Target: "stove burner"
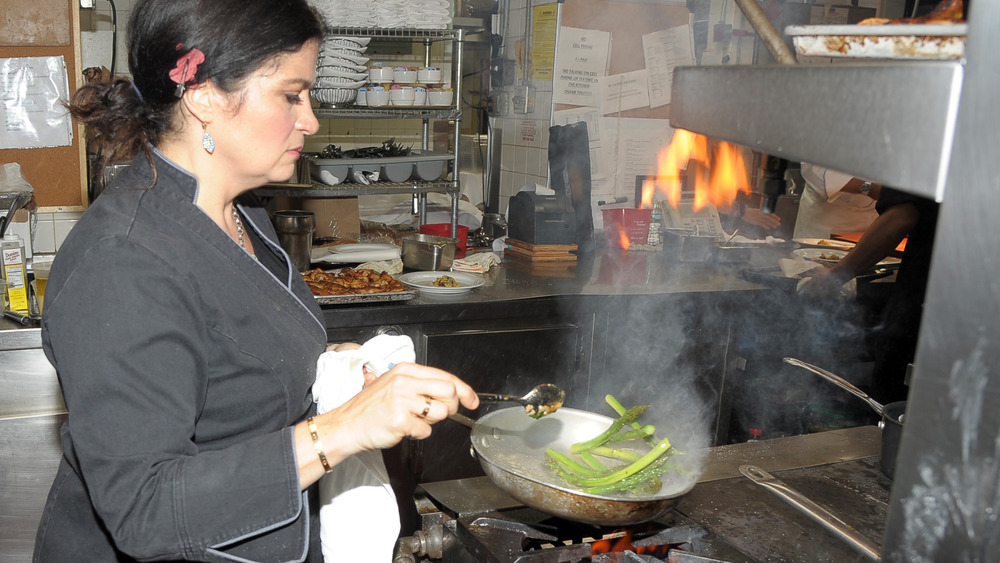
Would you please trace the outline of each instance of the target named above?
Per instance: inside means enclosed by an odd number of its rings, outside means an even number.
[[[592,555],[592,547],[587,544],[564,545],[532,551],[533,547],[541,547],[535,542],[542,540],[555,543],[560,538],[539,531],[523,523],[490,517],[472,517],[459,520],[455,534],[465,547],[480,561],[487,563],[553,563],[579,561]]]
[[[672,511],[656,520],[642,524],[620,527],[603,527],[559,518],[491,493],[492,489],[482,482],[455,481],[425,485],[431,494],[416,494],[415,499],[422,526],[413,537],[402,538],[394,563],[558,563],[567,562],[590,563],[706,563],[747,562],[747,558],[694,521],[677,512]]]

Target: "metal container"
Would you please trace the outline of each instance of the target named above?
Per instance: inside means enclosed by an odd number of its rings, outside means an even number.
[[[401,255],[404,268],[423,271],[449,270],[453,262],[458,243],[457,239],[425,234],[408,235],[402,239],[402,248]]]
[[[304,272],[310,269],[312,241],[315,230],[315,217],[313,212],[302,210],[282,210],[274,212],[272,219],[281,246],[287,252],[292,263],[299,272]]]
[[[694,229],[665,229],[660,232],[664,250],[681,261],[688,262],[703,262],[709,260],[715,251],[715,237],[697,235]]]

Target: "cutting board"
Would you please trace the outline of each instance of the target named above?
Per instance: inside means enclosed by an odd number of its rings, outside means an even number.
[[[515,258],[522,258],[534,262],[575,262],[578,258],[572,252],[577,250],[577,245],[573,244],[552,245],[538,244],[533,244],[518,240],[508,238],[507,241],[512,246],[505,251]]]

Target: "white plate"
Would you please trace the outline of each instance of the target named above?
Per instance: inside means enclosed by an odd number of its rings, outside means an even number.
[[[382,260],[392,260],[400,257],[400,247],[392,244],[370,243],[351,243],[336,246],[322,247],[312,249],[311,256],[312,261],[319,262],[348,264]]]
[[[793,239],[793,241],[801,245],[809,247],[842,249],[847,250],[854,248],[855,244],[851,242],[819,238],[802,238],[800,239]]]
[[[403,283],[417,289],[422,292],[437,294],[455,294],[468,292],[472,289],[483,285],[484,281],[480,276],[468,273],[448,271],[426,271],[422,272],[413,272],[400,275],[398,279]],[[440,287],[432,285],[434,281],[445,275],[452,277],[459,283],[460,287]]]
[[[794,250],[793,254],[806,260],[827,263],[836,263],[842,258],[847,255],[847,251],[837,249],[803,248]]]
[[[801,248],[793,251],[793,254],[806,260],[827,264],[835,264],[847,254],[848,250],[832,248]],[[901,262],[900,258],[892,257],[887,257],[875,265],[878,267],[893,267],[898,266]]]

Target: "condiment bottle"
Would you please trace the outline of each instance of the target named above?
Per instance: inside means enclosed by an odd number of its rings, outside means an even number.
[[[8,230],[0,242],[0,264],[2,264],[3,276],[7,281],[7,297],[9,310],[26,316],[30,313],[25,265],[25,250],[24,243],[18,235]]]

